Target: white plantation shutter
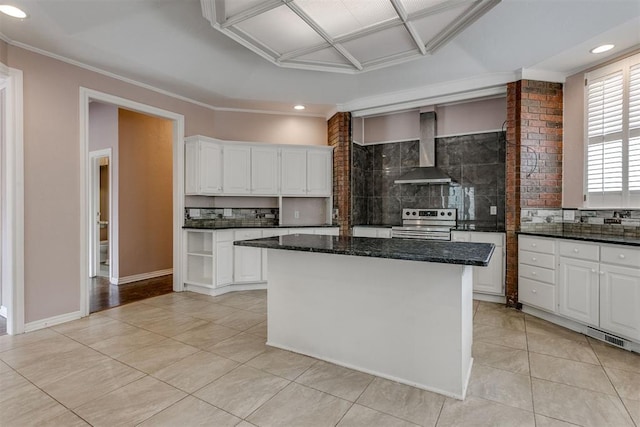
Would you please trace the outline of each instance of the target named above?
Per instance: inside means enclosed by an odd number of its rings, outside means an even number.
[[[586,84],[586,130],[587,136],[586,145],[586,182],[587,207],[640,207],[640,54],[620,62],[588,74]]]
[[[640,192],[640,62],[630,68],[629,77],[629,151],[628,157],[629,167],[628,179],[629,181],[629,190]]]

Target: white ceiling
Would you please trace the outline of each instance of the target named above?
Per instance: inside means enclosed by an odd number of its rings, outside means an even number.
[[[521,77],[561,81],[564,76],[628,50],[640,47],[640,0],[503,0],[434,53],[405,63],[354,74],[304,70],[279,67],[216,30],[204,16],[200,0],[11,0],[12,3],[25,9],[30,16],[25,21],[0,16],[0,36],[13,44],[58,56],[150,85],[215,107],[290,112],[293,104],[302,103],[308,106],[305,114],[327,115],[336,110],[369,112],[429,104],[497,93],[506,83]],[[603,56],[588,54],[589,49],[603,42],[615,42],[616,48]],[[416,4],[434,0],[412,0]],[[360,0],[364,4],[375,0]]]

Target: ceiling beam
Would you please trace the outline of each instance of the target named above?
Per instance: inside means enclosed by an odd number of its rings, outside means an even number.
[[[405,9],[399,0],[391,0],[391,3],[403,24],[406,30],[409,34],[422,55],[426,55],[426,51],[425,44],[422,40],[412,23],[408,21],[408,17],[407,13]]]
[[[262,2],[251,8],[247,9],[232,16],[224,20],[225,21],[219,25],[224,29],[256,16],[283,5],[293,0],[267,0]],[[216,3],[224,3],[226,0],[216,0]]]

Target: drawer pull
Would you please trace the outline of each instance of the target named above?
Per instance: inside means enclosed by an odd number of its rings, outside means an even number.
[[[593,273],[596,273],[596,270],[595,269],[591,269],[592,274]]]
[[[604,275],[606,273],[604,271],[600,271],[599,273],[600,275]]]
[[[537,274],[535,271],[530,273],[533,275],[531,276],[536,276]]]
[[[536,292],[537,294],[537,290],[536,289],[532,289],[531,292],[535,294]]]
[[[573,249],[574,253],[578,253],[579,251],[579,249],[577,248],[575,248]]]
[[[536,247],[538,245],[536,243],[532,243],[531,245],[532,247]]]
[[[536,257],[532,257],[532,261],[535,261],[533,262],[537,261],[537,258]]]
[[[621,259],[625,259],[625,255],[624,254],[620,254],[619,257]]]

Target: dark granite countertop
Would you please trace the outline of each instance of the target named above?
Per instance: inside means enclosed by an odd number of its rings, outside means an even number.
[[[311,235],[294,234],[285,236],[239,241],[234,242],[234,245],[271,249],[275,249],[346,255],[441,263],[481,266],[487,266],[495,248],[494,244],[405,239],[385,239],[358,237]]]
[[[250,225],[244,226],[232,225],[218,226],[204,225],[200,226],[196,225],[183,226],[182,229],[200,229],[221,230],[225,229],[258,228],[323,228],[327,228],[340,227],[337,225],[324,224],[322,225]]]
[[[634,246],[640,246],[640,239],[633,237],[626,237],[622,235],[591,234],[577,233],[573,233],[561,231],[518,231],[517,234],[535,236],[556,238],[585,241],[589,242],[604,243],[618,244]]]

